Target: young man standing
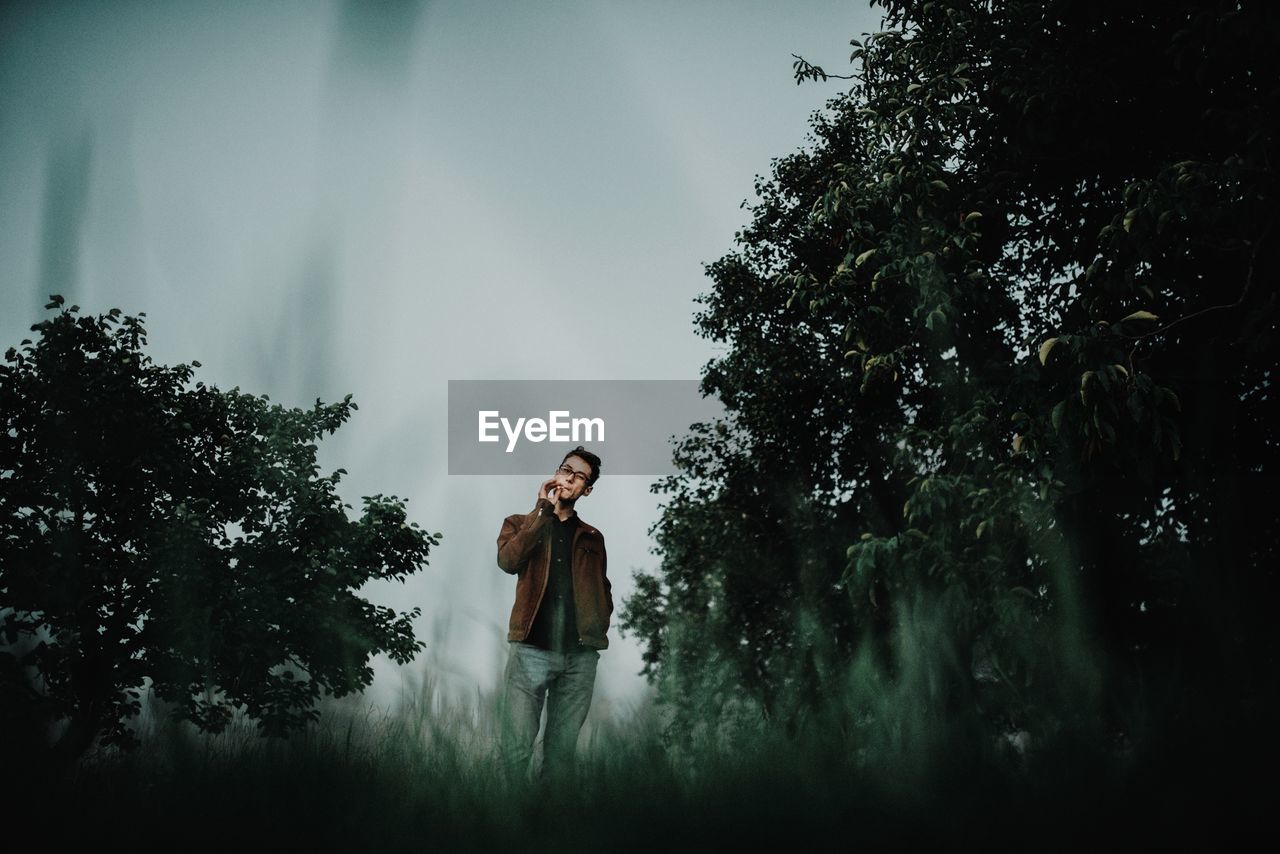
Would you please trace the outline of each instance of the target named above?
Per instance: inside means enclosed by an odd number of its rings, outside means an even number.
[[[606,635],[613,607],[603,534],[577,517],[576,502],[591,491],[600,474],[600,458],[581,446],[567,453],[555,474],[540,485],[536,506],[530,513],[507,516],[497,540],[499,568],[517,576],[515,601],[509,623],[510,652],[504,679],[504,759],[513,773],[524,775],[532,755],[545,699],[547,707],[547,724],[544,740],[543,771],[562,772],[572,766],[578,735],[590,707],[600,650],[609,647]]]

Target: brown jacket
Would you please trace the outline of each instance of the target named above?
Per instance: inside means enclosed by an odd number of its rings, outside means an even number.
[[[546,527],[554,515],[554,505],[549,499],[541,498],[531,513],[510,515],[504,520],[497,542],[498,548],[497,563],[502,570],[518,576],[515,600],[509,623],[508,641],[523,641],[527,638],[547,585],[551,551]],[[611,586],[606,573],[607,557],[602,533],[580,519],[573,536],[571,570],[579,643],[597,649],[608,648],[607,631],[613,609]]]

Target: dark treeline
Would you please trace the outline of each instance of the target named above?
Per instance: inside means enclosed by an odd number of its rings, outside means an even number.
[[[978,768],[1096,787],[1106,773],[1122,787],[1220,800],[1259,795],[1247,778],[1274,755],[1276,513],[1277,424],[1271,403],[1276,333],[1277,118],[1280,114],[1280,16],[1271,3],[890,2],[881,32],[856,40],[847,75],[796,59],[796,79],[843,89],[813,121],[810,146],[774,161],[734,251],[712,264],[697,330],[729,350],[705,366],[703,389],[724,399],[731,418],[689,436],[677,453],[682,472],[655,487],[667,500],[654,531],[662,564],[626,603],[623,624],[646,643],[646,668],[670,710],[672,744],[702,743],[758,716],[798,739],[808,732],[888,785],[919,793]]]

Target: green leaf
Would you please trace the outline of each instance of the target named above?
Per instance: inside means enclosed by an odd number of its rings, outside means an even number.
[[[1099,417],[1095,411],[1094,420],[1097,427],[1104,440],[1109,443],[1114,443],[1116,438],[1116,432],[1110,423],[1106,420]]]
[[[1125,322],[1133,320],[1156,321],[1158,320],[1158,316],[1146,310],[1138,310],[1123,318],[1120,322]]]
[[[855,262],[855,266],[860,266],[876,253],[877,249],[873,248],[863,252],[856,257]]]
[[[1126,405],[1134,422],[1140,422],[1145,414],[1145,408],[1141,394],[1136,393],[1132,393],[1127,397]]]
[[[1060,431],[1063,416],[1065,409],[1066,401],[1062,400],[1056,405],[1051,412],[1051,422],[1055,431]]]
[[[1054,346],[1058,343],[1059,339],[1055,337],[1046,340],[1039,348],[1039,359],[1042,365],[1046,364],[1047,359]]]

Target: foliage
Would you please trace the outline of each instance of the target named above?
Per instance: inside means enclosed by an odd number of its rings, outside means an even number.
[[[58,314],[31,327],[40,337],[8,351],[0,371],[0,630],[6,650],[0,656],[5,707],[37,722],[64,723],[59,750],[76,757],[101,733],[103,743],[128,744],[145,685],[202,730],[218,732],[238,709],[257,720],[264,733],[282,733],[316,717],[315,702],[323,690],[339,697],[371,683],[370,656],[383,651],[402,664],[423,648],[410,627],[419,609],[400,614],[359,597],[356,591],[375,578],[402,580],[421,566],[441,535],[425,535],[395,497],[366,496],[359,519],[351,519],[336,491],[343,469],[322,477],[316,464],[317,440],[337,430],[356,406],[350,399],[306,410],[285,408],[236,389],[226,392],[192,380],[197,362],[163,367],[142,353],[146,338],[142,317],[122,317],[118,309],[93,319],[53,297]]]
[[[1153,750],[1208,725],[1261,727],[1273,692],[1276,638],[1264,611],[1274,601],[1277,525],[1267,497],[1280,445],[1268,407],[1274,365],[1276,173],[1280,21],[1271,5],[1185,2],[1136,7],[1104,4],[889,0],[882,31],[853,42],[854,83],[813,118],[811,147],[774,161],[735,250],[711,265],[698,330],[730,351],[706,365],[702,389],[723,399],[731,419],[695,430],[676,450],[681,472],[654,487],[669,499],[654,530],[663,564],[624,605],[623,625],[647,644],[646,669],[688,728],[698,710],[747,693],[795,726],[830,712],[842,725],[873,719],[925,756],[1004,735],[1072,736]],[[797,58],[796,81],[837,77]]]
[[[1088,845],[1104,832],[1108,840],[1165,848],[1249,842],[1269,825],[1270,792],[1248,780],[1223,780],[1207,798],[1152,775],[1139,790],[1123,790],[1112,776],[1047,775],[1010,782],[995,766],[967,772],[946,789],[897,791],[891,764],[870,775],[827,739],[790,739],[762,722],[744,723],[739,733],[754,749],[723,749],[708,740],[681,754],[665,748],[656,709],[649,705],[587,725],[575,774],[531,784],[508,778],[496,752],[500,707],[494,694],[478,691],[469,698],[450,699],[427,679],[422,690],[393,712],[326,707],[322,720],[282,739],[259,740],[235,721],[220,736],[197,735],[169,722],[148,733],[141,750],[87,760],[74,774],[33,772],[41,784],[10,795],[5,803],[48,843],[72,845],[134,840],[140,827],[159,844],[188,841],[195,826],[210,845],[274,844],[412,850],[428,840],[447,850],[565,851],[611,839],[610,850],[641,851],[663,841],[675,849],[713,849],[722,845],[829,848],[836,839],[850,846],[931,847],[972,839],[987,847],[1016,848],[1050,831],[1057,846]],[[1087,820],[1111,812],[1105,824]]]

